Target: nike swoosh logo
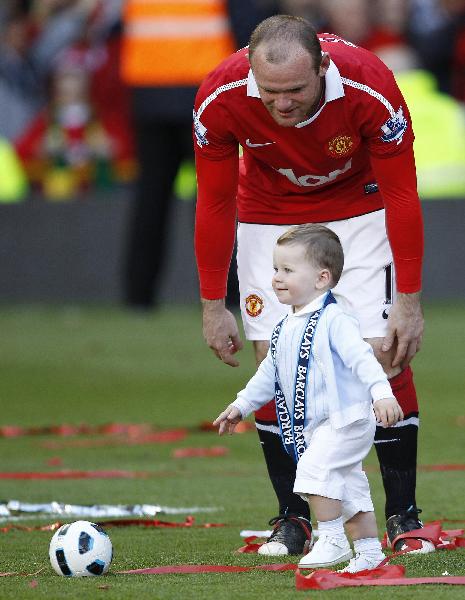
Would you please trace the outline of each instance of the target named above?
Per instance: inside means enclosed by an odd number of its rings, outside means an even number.
[[[274,144],[276,142],[257,143],[252,143],[248,137],[246,140],[246,145],[251,148],[266,146]]]

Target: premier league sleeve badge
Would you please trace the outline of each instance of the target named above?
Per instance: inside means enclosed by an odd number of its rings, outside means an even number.
[[[195,110],[194,109],[193,114],[194,131],[197,143],[199,147],[203,147],[204,145],[208,145],[208,141],[206,135],[207,129],[201,122]]]
[[[408,127],[408,123],[403,113],[402,105],[397,112],[390,116],[390,117],[381,127],[383,134],[380,139],[384,142],[389,142],[396,141],[398,146],[401,142],[404,134]]]

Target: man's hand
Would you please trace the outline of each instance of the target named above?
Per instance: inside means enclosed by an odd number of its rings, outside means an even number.
[[[388,318],[387,327],[387,333],[383,341],[382,350],[385,352],[391,349],[397,340],[397,346],[396,353],[392,363],[392,367],[401,366],[404,370],[420,348],[423,334],[424,322],[420,299],[420,292],[409,294],[398,293],[396,300],[392,307]]]
[[[219,436],[226,432],[232,434],[237,424],[242,420],[242,416],[240,411],[234,405],[229,405],[213,422],[213,426],[219,426]]]
[[[373,406],[377,422],[382,424],[383,427],[389,427],[395,425],[399,420],[403,420],[404,416],[402,409],[395,398],[384,398],[376,401]]]
[[[237,352],[242,349],[243,344],[240,338],[236,320],[232,313],[226,309],[224,299],[218,300],[208,300],[202,299],[203,313],[203,333],[205,341],[219,359],[230,366],[237,367],[240,363],[232,356]]]

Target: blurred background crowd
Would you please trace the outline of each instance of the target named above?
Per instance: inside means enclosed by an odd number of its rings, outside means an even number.
[[[204,30],[206,37],[214,35],[207,11],[220,10],[228,22],[214,42],[220,44],[217,57],[210,53],[211,66],[236,48],[246,45],[250,33],[258,22],[271,14],[284,13],[307,17],[319,31],[335,33],[378,54],[394,72],[410,108],[417,138],[415,148],[421,198],[465,197],[465,0],[216,0],[188,2],[184,0],[2,0],[0,7],[0,202],[80,200],[103,190],[127,189],[134,205],[128,223],[125,275],[125,301],[132,306],[149,307],[154,304],[153,281],[164,259],[166,223],[172,197],[195,198],[195,182],[192,165],[191,116],[195,91],[203,76],[201,51],[189,43]],[[196,25],[188,28],[184,16],[191,10],[205,10],[205,19],[191,20]],[[211,23],[219,23],[218,11]]]
[[[124,39],[124,0],[3,0],[0,6],[0,135],[3,155],[12,152],[19,160],[16,177],[19,181],[4,182],[3,200],[22,199],[28,187],[41,191],[45,199],[67,199],[91,188],[105,188],[133,181],[138,170],[134,146],[134,121],[128,88],[121,67],[121,46]],[[261,18],[280,12],[305,16],[315,24],[317,30],[335,33],[378,54],[396,74],[421,69],[430,76],[428,84],[459,103],[465,103],[465,0],[250,0],[245,3],[231,0],[229,4],[233,31],[238,31],[236,47],[245,44],[250,30]],[[195,56],[183,56],[184,62],[195,61]],[[10,166],[10,178],[15,177]]]

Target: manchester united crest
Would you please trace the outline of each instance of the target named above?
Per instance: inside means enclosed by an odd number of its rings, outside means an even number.
[[[262,298],[256,294],[250,294],[245,301],[245,306],[247,314],[252,317],[257,317],[261,314],[264,307],[264,303]]]
[[[339,135],[329,141],[327,146],[327,150],[329,155],[335,158],[343,157],[348,155],[352,152],[354,144],[352,138],[348,135]]]

